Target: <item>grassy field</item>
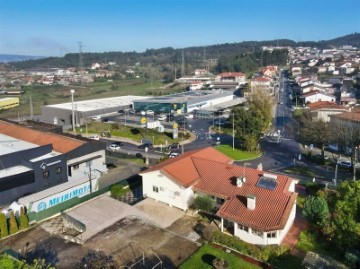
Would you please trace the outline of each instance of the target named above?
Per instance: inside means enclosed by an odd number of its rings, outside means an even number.
[[[127,79],[123,80],[110,82],[97,82],[81,85],[64,86],[60,85],[46,85],[28,86],[22,87],[22,90],[26,92],[23,95],[19,96],[21,105],[17,108],[1,112],[1,117],[10,118],[27,116],[30,115],[30,108],[29,101],[31,96],[34,112],[35,116],[41,113],[40,107],[44,105],[71,102],[70,88],[75,90],[74,100],[77,101],[102,98],[106,98],[118,96],[133,95],[163,95],[183,91],[182,86],[176,85],[173,87],[164,87],[165,85],[160,81],[155,81],[151,82],[140,79]]]
[[[236,149],[234,149],[228,145],[220,145],[216,147],[217,149],[218,150],[234,160],[247,160],[256,158],[260,156],[261,155],[260,153],[252,152],[248,152],[239,150],[235,148]]]
[[[112,123],[92,122],[88,124],[88,133],[96,134],[100,134],[104,131],[109,130],[112,136],[126,138],[135,141],[139,142],[143,139],[148,139],[152,140],[154,145],[163,145],[170,144],[176,142],[180,142],[182,139],[182,132],[179,132],[179,138],[175,139],[172,138],[172,133],[166,133],[168,132],[160,133],[155,130],[143,128],[139,128],[121,125],[122,124]],[[84,128],[81,128],[81,132],[79,127],[76,132],[79,133],[84,133]]]
[[[209,245],[204,245],[179,267],[181,269],[205,269],[209,268],[209,269],[213,268],[212,261],[216,258],[221,258],[226,260],[229,264],[229,268],[253,269],[260,269],[260,267],[256,266],[245,261],[231,254],[229,254],[222,250],[214,248]]]

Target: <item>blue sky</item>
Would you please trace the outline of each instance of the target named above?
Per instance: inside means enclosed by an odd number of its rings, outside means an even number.
[[[72,52],[79,52],[78,41],[83,42],[83,52],[128,51],[141,52],[151,48],[172,47],[177,48],[256,40],[268,40],[285,38],[297,41],[316,40],[325,40],[360,31],[360,0],[241,0],[0,0],[0,54],[14,54],[52,56],[60,56]]]

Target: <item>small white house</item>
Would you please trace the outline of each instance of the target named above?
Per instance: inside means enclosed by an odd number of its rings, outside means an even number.
[[[306,103],[312,103],[320,101],[336,102],[336,97],[333,95],[322,93],[318,91],[311,91],[303,95],[305,104]]]
[[[197,196],[207,195],[213,199],[216,205],[217,215],[221,219],[220,231],[229,233],[249,243],[263,245],[280,244],[290,229],[295,219],[297,194],[294,192],[297,181],[288,177],[232,164],[232,160],[212,147],[187,152],[175,158],[167,160],[153,166],[141,173],[143,185],[143,196],[148,197],[179,208],[183,210],[189,209]]]

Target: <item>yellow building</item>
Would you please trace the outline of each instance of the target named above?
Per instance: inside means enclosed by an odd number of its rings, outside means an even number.
[[[19,98],[17,97],[10,97],[8,98],[1,98],[0,101],[0,110],[3,110],[13,108],[19,106]]]

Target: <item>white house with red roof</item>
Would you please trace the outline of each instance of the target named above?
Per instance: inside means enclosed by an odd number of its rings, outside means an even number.
[[[240,72],[225,72],[217,75],[215,79],[216,82],[239,82],[239,84],[244,84],[246,83],[246,79],[245,74],[244,74]]]
[[[304,101],[306,103],[312,103],[316,102],[321,101],[335,102],[336,101],[336,97],[333,95],[322,93],[319,91],[311,91],[303,95]]]
[[[149,168],[141,173],[143,185],[143,196],[148,197],[175,207],[185,210],[189,209],[197,195],[208,195],[214,199],[218,209],[216,214],[221,220],[220,228],[222,232],[227,232],[249,243],[263,245],[280,244],[294,222],[296,210],[296,201],[297,193],[294,192],[297,181],[286,176],[269,173],[251,168],[234,165],[233,160],[211,147],[187,152],[178,157],[164,161]]]
[[[252,79],[250,84],[252,91],[253,91],[257,89],[265,90],[269,90],[271,85],[271,80],[269,78],[263,77],[256,77]]]
[[[261,69],[261,72],[263,76],[270,78],[272,78],[276,76],[277,68],[277,66],[268,66],[266,67]]]
[[[314,120],[321,120],[325,122],[330,122],[330,116],[333,115],[338,114],[349,111],[349,109],[342,105],[339,105],[334,102],[322,101],[317,101],[319,102],[310,103],[306,106],[310,109],[313,121]]]
[[[192,91],[199,90],[203,88],[204,84],[203,82],[197,81],[193,81],[195,82],[191,82],[189,86],[189,90]]]

